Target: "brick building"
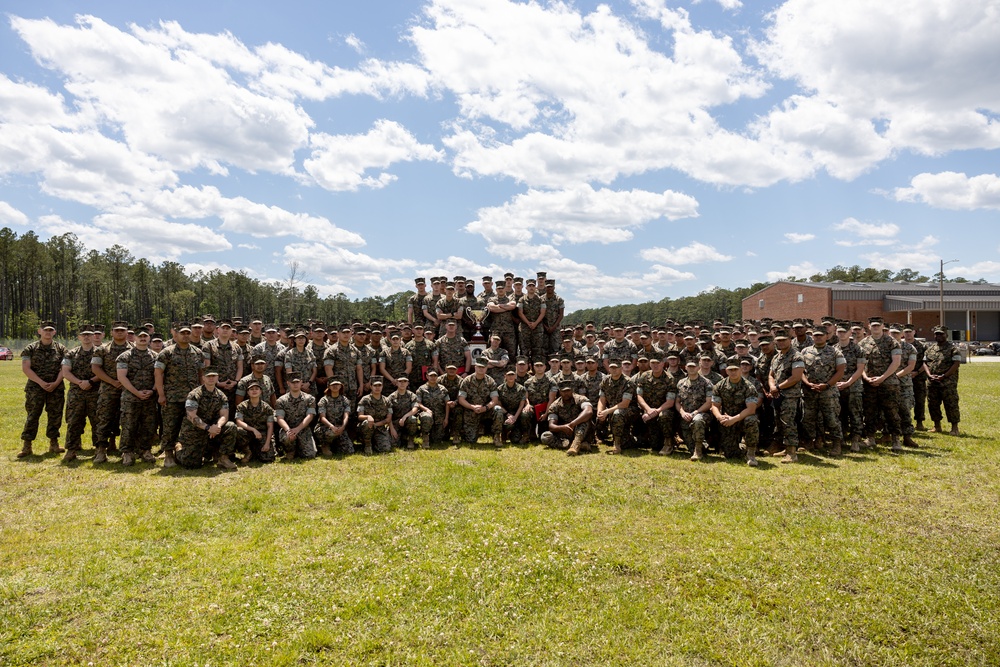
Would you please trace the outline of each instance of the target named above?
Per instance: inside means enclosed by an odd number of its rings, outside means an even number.
[[[799,318],[817,320],[828,315],[850,321],[864,321],[873,316],[881,316],[888,322],[912,322],[917,336],[930,339],[932,327],[938,325],[940,302],[938,282],[918,283],[849,283],[841,281],[822,283],[779,281],[745,298],[742,302],[742,318],[758,320],[765,317],[785,320]],[[946,283],[944,287],[944,307],[945,323],[956,340],[1000,341],[1000,284]]]

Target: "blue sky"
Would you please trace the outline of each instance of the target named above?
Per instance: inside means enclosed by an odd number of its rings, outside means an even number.
[[[737,0],[518,3],[501,0],[436,0],[428,2],[189,3],[7,2],[0,41],[0,225],[47,236],[73,231],[92,249],[119,243],[152,261],[175,260],[192,270],[237,269],[264,280],[284,280],[292,263],[322,292],[359,297],[410,289],[414,276],[549,271],[570,308],[689,295],[717,285],[729,288],[851,264],[934,273],[940,259],[956,259],[946,274],[999,282],[1000,140],[1000,15],[995,1],[882,3],[808,0],[754,4]]]

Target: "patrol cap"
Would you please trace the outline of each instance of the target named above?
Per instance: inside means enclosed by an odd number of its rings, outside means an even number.
[[[528,278],[525,282],[525,284],[529,286],[536,285],[536,280],[532,278]]]
[[[353,328],[351,324],[347,323],[345,323],[340,325],[338,330],[341,332],[353,332]]]
[[[199,327],[203,327],[203,320],[199,317],[194,317],[191,321],[191,326],[193,327],[197,326]]]
[[[427,283],[426,282],[425,278],[421,277],[415,279],[415,284],[418,285],[424,285]]]
[[[903,326],[902,330],[903,332],[910,331],[914,331],[914,325],[911,323],[905,323]]]
[[[678,352],[671,350],[672,351],[668,351],[664,357],[664,361],[670,358],[679,358],[679,356]]]
[[[333,386],[331,385],[337,384],[343,386],[343,382],[339,379],[335,378],[331,378],[328,382],[328,386]]]
[[[251,379],[247,384],[246,389],[248,390],[251,388],[255,387],[259,389],[263,389],[262,384],[259,380],[255,379]]]
[[[303,329],[299,329],[295,331],[294,335],[295,339],[299,337],[308,338],[308,334],[306,330]]]
[[[203,315],[201,319],[203,323],[208,323],[210,322],[214,324],[216,323],[214,316],[210,314],[205,314],[207,315]]]
[[[232,320],[227,318],[223,318],[218,321],[219,327],[228,327],[232,328],[233,324]]]
[[[546,362],[539,360],[535,360],[532,365],[535,366],[540,366],[544,368],[546,364],[544,363]]]
[[[252,356],[251,364],[261,363],[267,363],[267,359],[262,355],[256,354]]]
[[[740,365],[745,364],[751,366],[753,365],[753,361],[749,358],[743,357],[744,358],[740,358]]]
[[[850,331],[851,327],[849,322],[837,322],[836,328],[838,332],[843,331],[845,332]]]
[[[478,356],[474,361],[474,365],[477,366],[486,367],[487,365],[487,361],[484,357],[480,356]]]
[[[811,330],[811,335],[827,335],[827,332],[824,326],[814,326]]]
[[[649,361],[649,357],[647,354],[643,353],[639,353],[637,357],[637,361]]]
[[[208,376],[213,375],[218,376],[219,374],[218,370],[214,368],[211,367],[206,369],[203,373],[203,376]]]
[[[451,289],[449,290],[454,290],[455,288],[455,283],[450,281],[445,283],[445,288],[446,290]]]
[[[513,272],[505,272],[504,274],[504,278],[505,280],[509,278],[509,279],[513,280],[514,276]]]
[[[748,343],[747,341],[743,339],[739,339],[739,340],[734,341],[734,347],[748,347]]]
[[[647,356],[650,363],[660,363],[664,361],[664,359],[660,354],[654,353]]]
[[[397,384],[403,382],[409,383],[409,377],[405,375],[401,375],[400,377],[396,378],[396,380]]]
[[[493,280],[492,276],[488,276],[488,275],[482,277],[482,281],[485,283],[488,282],[492,282]]]
[[[619,361],[620,360],[612,359],[610,361],[609,359],[608,367],[620,367],[621,365]]]
[[[505,376],[510,375],[516,375],[516,371],[514,369],[510,369],[505,372]]]
[[[129,325],[124,321],[116,321],[112,323],[112,330],[127,330]],[[52,325],[52,328],[54,328],[54,324],[49,322],[43,322],[43,328],[47,328],[46,325]]]
[[[429,369],[428,369],[426,374],[428,378],[433,375],[433,376],[437,377],[439,375],[437,371],[435,369],[431,368]]]
[[[105,330],[105,326],[102,324],[94,324],[94,332],[97,333],[103,333]]]
[[[565,390],[573,390],[575,384],[573,380],[564,380],[559,381],[559,387],[560,391]]]
[[[179,321],[175,323],[173,328],[179,333],[180,333],[186,330],[189,332],[191,331],[191,326],[188,322],[184,321]]]
[[[515,361],[516,364],[528,364],[529,360],[527,357],[522,356],[518,356]]]
[[[82,335],[89,334],[94,334],[94,328],[92,324],[82,324],[78,329],[78,334]]]
[[[788,339],[789,337],[787,330],[780,328],[774,329],[773,337],[775,341],[781,339]]]
[[[137,338],[138,337],[144,337],[142,336],[149,337],[150,333],[145,329],[144,328],[140,328],[136,333]]]
[[[769,345],[773,343],[773,338],[769,335],[761,335],[758,339],[758,343],[762,345],[767,344]]]
[[[942,334],[947,334],[948,332],[948,328],[940,325],[939,326],[935,326],[931,331],[935,334],[941,333]]]
[[[154,332],[150,334],[150,336],[151,342],[156,341],[163,341],[163,336],[156,332]]]
[[[515,276],[513,279],[513,284],[524,284],[524,280],[523,277],[519,277]]]
[[[547,275],[545,271],[539,271],[537,272],[536,273],[536,277],[540,279],[545,279]]]
[[[258,315],[252,315],[250,318],[250,323],[252,324],[256,323],[263,324],[262,316]]]
[[[891,323],[889,326],[889,331],[898,333],[902,332],[902,325],[898,323]]]
[[[383,380],[382,376],[377,375],[373,375],[371,378],[370,384],[373,386],[378,385],[383,385]]]
[[[872,325],[877,324],[881,326],[884,322],[883,318],[878,316],[873,316],[875,317],[870,317],[868,320],[869,324]]]
[[[272,332],[276,332],[279,330],[278,329],[277,325],[273,324],[268,324],[264,326],[264,332],[267,333]]]
[[[457,370],[457,365],[453,364],[447,364],[445,367],[446,370],[450,369],[454,369]]]

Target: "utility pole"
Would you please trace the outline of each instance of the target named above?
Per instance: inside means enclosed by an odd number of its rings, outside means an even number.
[[[945,327],[943,299],[943,293],[944,273],[943,269],[946,264],[960,261],[956,259],[947,261],[941,260],[939,276],[939,326]]]

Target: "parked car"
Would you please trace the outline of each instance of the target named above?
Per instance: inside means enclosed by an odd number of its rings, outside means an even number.
[[[0,360],[5,360],[9,361],[14,359],[14,354],[13,350],[7,347],[0,347]]]

